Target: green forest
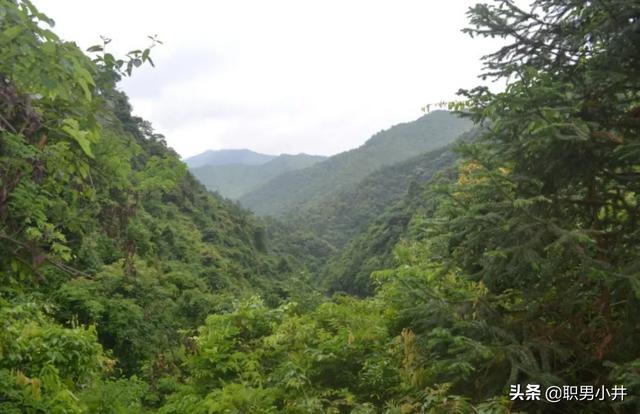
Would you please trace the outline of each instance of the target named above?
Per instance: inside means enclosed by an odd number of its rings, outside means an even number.
[[[148,47],[119,56],[110,52],[108,39],[86,50],[57,36],[52,20],[27,0],[0,0],[0,413],[198,414],[283,413],[484,413],[640,413],[640,3],[635,0],[535,0],[527,10],[508,0],[477,4],[467,12],[468,36],[504,39],[504,46],[484,57],[483,79],[507,81],[500,93],[483,86],[458,91],[459,99],[414,121],[379,132],[359,148],[267,177],[263,173],[247,178],[256,187],[235,202],[205,188],[149,122],[132,114],[132,105],[118,83],[152,61],[158,39],[151,35]],[[544,390],[556,386],[575,397],[550,401]],[[544,391],[538,399],[528,387],[533,383]]]

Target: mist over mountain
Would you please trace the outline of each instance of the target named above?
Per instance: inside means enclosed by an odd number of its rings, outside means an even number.
[[[335,155],[310,167],[298,171],[281,174],[258,188],[240,197],[241,204],[261,215],[282,215],[287,212],[307,207],[333,193],[356,183],[375,170],[449,144],[461,134],[471,128],[471,122],[446,111],[433,111],[412,122],[402,123],[377,133],[358,148]]]
[[[208,190],[217,192],[227,198],[236,199],[266,183],[270,180],[285,172],[293,171],[308,167],[327,158],[326,157],[306,154],[282,154],[263,164],[256,165],[242,163],[205,165],[190,169],[193,174]]]
[[[233,164],[252,165],[260,165],[269,162],[278,156],[264,154],[255,152],[248,149],[224,149],[222,150],[209,150],[194,156],[185,159],[184,161],[189,168],[196,168],[207,165],[229,165]]]

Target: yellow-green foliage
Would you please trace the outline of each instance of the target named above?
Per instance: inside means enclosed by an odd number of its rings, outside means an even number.
[[[0,411],[4,413],[69,413],[82,411],[82,406],[79,402],[78,395],[83,388],[90,387],[108,367],[111,361],[106,357],[97,341],[95,327],[77,327],[66,328],[59,325],[35,302],[10,302],[0,299]]]

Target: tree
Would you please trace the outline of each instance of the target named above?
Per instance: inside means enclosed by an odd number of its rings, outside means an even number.
[[[640,235],[637,231],[640,205],[640,4],[627,1],[536,0],[528,12],[507,0],[474,6],[469,13],[473,28],[464,30],[471,35],[503,37],[508,44],[485,58],[485,77],[511,79],[504,93],[492,93],[486,86],[460,92],[467,101],[454,105],[488,128],[478,141],[460,146],[463,159],[457,179],[432,190],[441,197],[437,215],[414,221],[414,232],[423,239],[397,251],[409,267],[394,273],[398,280],[387,286],[385,295],[397,305],[399,321],[410,325],[422,339],[426,385],[451,384],[450,393],[459,393],[478,402],[507,392],[509,383],[565,384],[603,384],[622,380],[638,384],[637,368],[640,349],[633,340],[640,308]],[[567,403],[545,410],[598,412],[614,409],[609,401],[601,407]],[[426,263],[420,257],[431,257]]]

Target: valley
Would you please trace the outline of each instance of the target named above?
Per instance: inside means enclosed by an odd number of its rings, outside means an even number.
[[[184,160],[167,142],[169,138],[136,113],[122,83],[153,66],[158,38],[150,36],[151,45],[120,55],[111,52],[106,40],[85,50],[57,35],[53,21],[28,0],[3,0],[0,9],[0,413],[197,414],[250,413],[387,413],[631,413],[640,411],[640,348],[636,340],[640,321],[640,11],[634,2],[589,2],[537,0],[528,11],[507,0],[469,7],[466,33],[476,37],[501,37],[513,42],[484,57],[483,76],[507,82],[498,93],[485,86],[459,90],[459,99],[373,134],[357,147],[328,157],[302,153],[261,153],[246,149],[212,149]],[[564,398],[535,398],[532,389],[587,386],[615,391],[602,398]]]

